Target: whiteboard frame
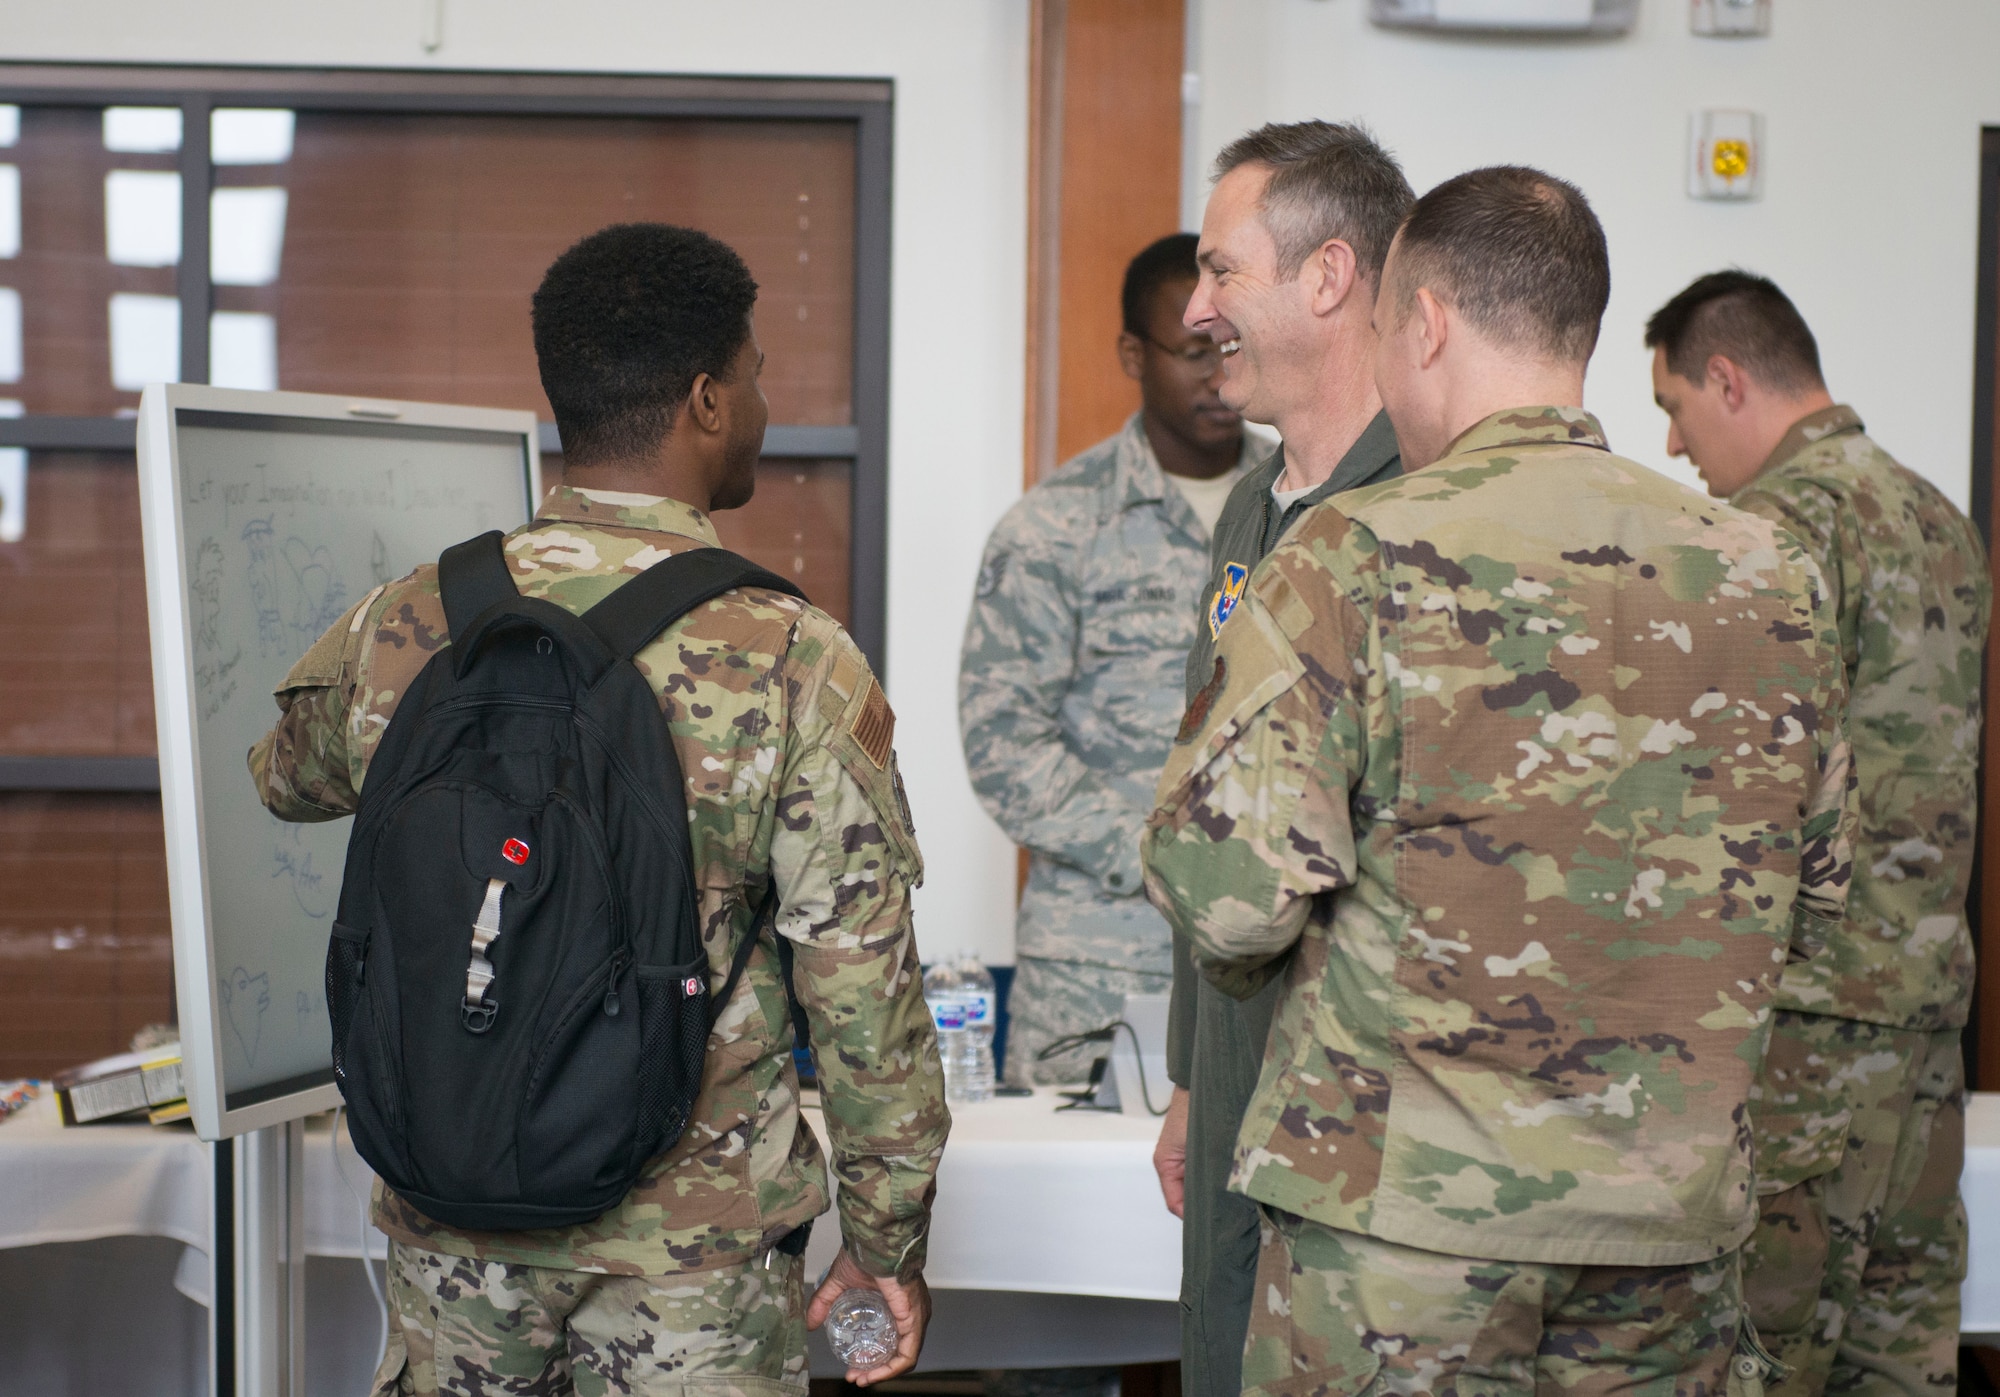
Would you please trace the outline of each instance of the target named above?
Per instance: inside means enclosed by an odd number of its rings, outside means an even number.
[[[534,413],[301,393],[228,389],[186,384],[150,384],[143,390],[137,429],[138,475],[175,978],[184,1072],[193,1122],[200,1139],[221,1140],[339,1106],[339,1089],[330,1081],[230,1109],[221,1079],[223,1021],[215,1002],[213,925],[201,795],[200,739],[196,724],[192,632],[188,612],[176,413],[181,408],[266,417],[277,423],[305,420],[503,432],[521,438],[528,488],[526,520],[543,498],[537,422]]]

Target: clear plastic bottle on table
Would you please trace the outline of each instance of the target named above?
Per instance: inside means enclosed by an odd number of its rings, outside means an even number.
[[[934,1024],[948,1102],[962,1100],[963,1081],[967,1070],[966,1051],[971,1037],[966,1028],[966,1009],[956,968],[949,962],[940,961],[924,973],[924,993]]]
[[[968,953],[957,963],[956,970],[960,997],[965,1006],[966,1039],[960,1101],[983,1101],[993,1098],[996,1082],[994,1039],[997,1022],[997,992],[993,977],[976,955]]]

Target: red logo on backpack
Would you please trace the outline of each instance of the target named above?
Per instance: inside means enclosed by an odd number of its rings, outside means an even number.
[[[531,853],[529,846],[517,839],[510,838],[504,844],[501,851],[502,857],[516,865],[524,865]]]
[[[683,985],[684,996],[688,998],[698,997],[702,992],[704,987],[702,980],[698,977],[689,977],[684,980]]]

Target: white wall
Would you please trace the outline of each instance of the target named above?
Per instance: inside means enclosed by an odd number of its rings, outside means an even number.
[[[986,531],[1019,492],[1022,455],[1028,0],[562,0],[446,0],[442,49],[426,55],[419,42],[426,0],[354,0],[308,5],[296,0],[74,0],[64,4],[6,4],[0,59],[24,59],[882,77],[896,81],[891,359],[888,690],[899,717],[897,743],[930,874],[916,905],[925,956],[971,947],[994,959],[1012,959],[1013,849],[977,806],[964,773],[954,718],[958,644]]]
[[[1487,40],[1382,30],[1366,21],[1366,0],[1206,0],[1200,19],[1201,104],[1194,132],[1204,164],[1235,134],[1267,120],[1363,118],[1399,156],[1419,193],[1462,169],[1493,163],[1532,163],[1579,184],[1606,225],[1613,265],[1613,294],[1586,391],[1618,452],[1664,469],[1665,419],[1652,404],[1641,326],[1658,305],[1698,274],[1734,263],[1773,277],[1797,303],[1818,337],[1831,392],[1861,411],[1873,435],[1963,506],[1969,496],[1979,127],[2000,122],[2000,9],[1988,0],[1927,0],[1922,5],[1863,0],[1777,0],[1771,37],[1720,41],[1690,35],[1686,0],[1644,0],[1634,34],[1605,41]],[[1699,107],[1746,107],[1766,114],[1766,171],[1762,201],[1744,204],[1697,202],[1684,195],[1688,114]],[[1695,476],[1678,461],[1671,469],[1693,485]]]

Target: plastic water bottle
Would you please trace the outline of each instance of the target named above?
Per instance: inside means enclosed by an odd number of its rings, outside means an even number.
[[[956,967],[962,1001],[965,1005],[966,1037],[965,1068],[962,1099],[966,1101],[984,1101],[992,1098],[995,1086],[994,1040],[997,1016],[997,993],[993,977],[976,955],[967,953]]]
[[[966,1069],[965,1048],[971,1036],[967,1031],[965,1006],[956,970],[950,963],[940,961],[924,974],[924,994],[933,1019],[944,1077],[947,1101],[962,1100],[963,1081]]]
[[[850,1369],[866,1370],[881,1366],[895,1355],[899,1336],[893,1319],[880,1292],[857,1286],[844,1291],[834,1302],[826,1322],[828,1344],[838,1359]]]

